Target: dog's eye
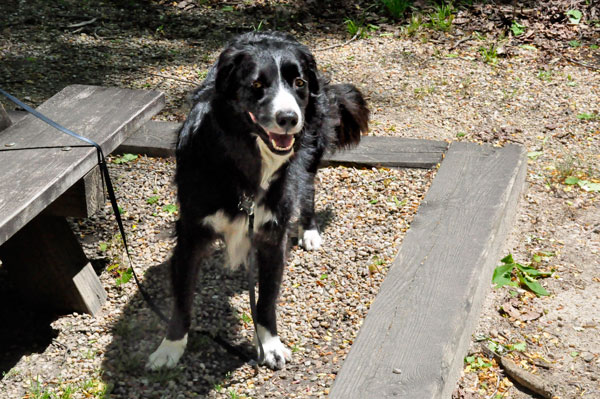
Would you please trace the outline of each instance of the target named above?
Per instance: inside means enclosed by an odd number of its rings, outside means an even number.
[[[254,81],[251,86],[253,87],[251,88],[257,89],[261,89],[263,86],[263,84],[259,81]]]
[[[294,81],[294,85],[299,88],[303,88],[306,83],[303,79],[299,78],[296,78]]]

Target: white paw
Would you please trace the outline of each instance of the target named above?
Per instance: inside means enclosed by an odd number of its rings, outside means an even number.
[[[317,229],[313,229],[311,230],[307,230],[303,232],[302,237],[300,241],[300,245],[305,249],[310,251],[313,250],[319,250],[322,245],[322,239]]]
[[[290,362],[292,360],[291,351],[283,344],[281,342],[278,336],[274,336],[269,333],[266,328],[258,324],[257,328],[264,352],[264,359],[263,364],[272,369],[277,370],[281,369],[285,366],[286,362]],[[260,350],[255,336],[254,342],[258,356]]]
[[[146,364],[146,368],[152,370],[157,370],[164,367],[173,369],[183,354],[187,343],[187,333],[182,340],[171,341],[164,338],[160,345],[155,352],[151,354]]]

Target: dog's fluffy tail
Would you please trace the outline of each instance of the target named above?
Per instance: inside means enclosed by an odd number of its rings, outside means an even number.
[[[351,148],[355,146],[360,142],[361,134],[366,134],[368,130],[369,110],[361,92],[354,86],[350,84],[336,84],[327,86],[327,90],[332,106],[338,109],[339,117],[339,121],[336,125],[336,136],[334,144],[334,149],[342,149]]]

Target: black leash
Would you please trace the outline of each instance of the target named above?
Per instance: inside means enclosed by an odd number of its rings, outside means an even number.
[[[247,261],[247,268],[249,296],[251,312],[254,328],[259,350],[258,364],[262,364],[264,361],[264,350],[257,327],[257,316],[255,292],[256,281],[255,272],[255,258],[252,244],[251,246]],[[238,205],[239,209],[247,214],[249,222],[248,225],[248,237],[251,243],[253,238],[254,228],[254,207],[255,203],[253,197],[248,196],[244,193]]]
[[[162,320],[168,323],[170,321],[157,306],[147,292],[143,289],[133,266],[133,262],[131,257],[121,216],[119,210],[113,186],[104,154],[100,145],[88,138],[82,136],[66,128],[50,119],[0,88],[0,94],[2,94],[11,101],[31,114],[60,131],[64,133],[88,144],[80,147],[93,147],[97,150],[98,162],[107,191],[121,236],[129,263],[130,268],[135,281],[142,296],[152,310]],[[22,150],[27,148],[8,148],[3,151],[18,150]],[[31,147],[31,149],[37,149],[41,147]],[[64,146],[61,148],[69,148]]]
[[[169,320],[155,303],[142,286],[135,271],[126,238],[125,231],[105,157],[101,145],[64,127],[42,114],[0,88],[0,93],[17,105],[29,113],[60,131],[88,144],[85,145],[21,147],[13,148],[0,148],[0,152],[42,149],[54,149],[59,148],[66,150],[73,148],[86,148],[93,147],[97,150],[98,162],[102,176],[111,204],[128,259],[130,268],[136,284],[143,298],[154,313],[163,321],[168,324]],[[259,348],[258,365],[264,361],[264,350],[257,329],[255,289],[256,281],[254,273],[254,257],[250,252],[247,265],[249,286],[250,304],[252,317],[256,336]],[[240,358],[245,362],[249,362],[251,358],[241,350],[230,344],[221,338],[204,331],[199,332],[210,338],[225,349],[229,353]],[[240,209],[248,214],[249,222],[249,238],[252,242],[254,222],[254,199],[244,195],[240,203]]]

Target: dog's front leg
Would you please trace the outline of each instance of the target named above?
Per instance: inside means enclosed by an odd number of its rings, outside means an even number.
[[[208,229],[201,228],[194,231],[195,234],[185,233],[179,235],[177,244],[170,262],[171,270],[171,280],[174,298],[173,309],[166,336],[156,351],[151,354],[146,365],[149,369],[156,370],[163,367],[174,368],[183,354],[187,344],[188,334],[191,322],[191,312],[198,271],[199,259],[210,241],[212,234]]]
[[[280,340],[277,333],[276,312],[276,306],[284,269],[285,255],[285,250],[287,243],[286,233],[279,232],[280,237],[261,240],[259,235],[256,244],[256,257],[258,269],[259,297],[257,304],[257,333],[264,350],[264,364],[273,369],[282,369],[287,362],[291,361],[291,352]],[[259,344],[255,336],[255,345]]]

